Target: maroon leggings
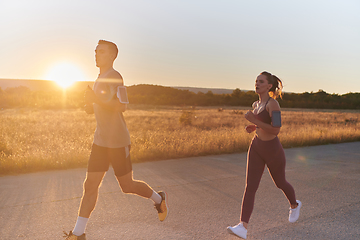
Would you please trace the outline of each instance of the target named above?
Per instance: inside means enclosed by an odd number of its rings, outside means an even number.
[[[240,221],[248,223],[254,206],[255,195],[259,185],[265,166],[266,165],[274,182],[278,188],[282,190],[291,204],[296,204],[295,191],[291,184],[286,181],[285,174],[285,169],[286,161],[284,151],[278,137],[276,137],[269,141],[262,141],[255,135],[250,145],[248,152],[247,162],[246,185],[242,203],[241,216]]]

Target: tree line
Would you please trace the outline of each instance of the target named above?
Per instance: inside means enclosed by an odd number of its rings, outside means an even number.
[[[180,90],[175,88],[152,85],[137,85],[128,87],[129,103],[138,104],[165,105],[206,106],[251,106],[254,101],[258,100],[258,95],[253,91],[243,91],[237,88],[230,94],[215,94],[210,91],[206,93],[199,92],[195,93],[188,90]],[[293,108],[307,108],[330,109],[360,109],[360,93],[349,93],[341,95],[335,94],[329,94],[322,90],[317,91],[319,92],[289,93],[284,93],[279,102],[282,107]]]
[[[239,89],[235,89],[231,94],[215,94],[210,91],[206,93],[199,92],[195,93],[188,90],[182,90],[170,87],[140,84],[127,87],[129,102],[133,104],[164,105],[179,106],[249,106],[258,99],[258,95],[253,91],[243,91]],[[0,108],[14,108],[25,107],[49,109],[74,108],[81,108],[84,104],[84,90],[53,90],[49,91],[31,90],[26,87],[20,86],[2,90],[0,87]],[[307,108],[330,109],[360,109],[360,93],[349,93],[341,95],[337,94],[330,94],[320,89],[318,92],[290,93],[284,93],[283,97],[279,100],[280,106],[288,108]]]

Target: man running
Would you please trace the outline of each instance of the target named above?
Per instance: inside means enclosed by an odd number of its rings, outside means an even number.
[[[146,182],[138,181],[133,179],[132,164],[130,158],[130,137],[122,112],[126,111],[126,104],[120,101],[120,87],[124,86],[122,76],[113,67],[114,60],[117,58],[118,50],[116,44],[101,39],[96,47],[95,54],[96,65],[101,72],[95,82],[93,90],[89,87],[85,93],[85,99],[86,103],[85,110],[88,114],[94,113],[97,122],[92,149],[89,160],[86,178],[84,182],[84,190],[80,206],[78,219],[74,228],[69,234],[65,233],[66,240],[85,240],[85,228],[91,214],[95,207],[97,200],[99,187],[106,172],[111,164],[121,189],[124,193],[135,194],[152,200],[158,213],[159,220],[164,221],[167,215],[168,210],[166,193],[161,191],[156,193]]]

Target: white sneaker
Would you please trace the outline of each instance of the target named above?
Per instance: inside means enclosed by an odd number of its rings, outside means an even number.
[[[295,209],[290,208],[289,213],[289,222],[293,223],[297,221],[299,217],[300,213],[300,209],[302,205],[301,201],[297,200],[295,201],[299,204],[298,205]]]
[[[247,229],[242,225],[244,224],[240,223],[239,224],[233,227],[227,227],[228,232],[231,234],[233,234],[244,239],[246,239],[247,235]]]

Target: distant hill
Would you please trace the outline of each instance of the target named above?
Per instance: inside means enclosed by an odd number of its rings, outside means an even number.
[[[11,88],[21,86],[27,87],[31,90],[54,90],[59,89],[59,87],[55,82],[46,80],[34,80],[14,79],[0,79],[0,88],[4,90],[8,88]],[[199,92],[206,93],[210,91],[215,94],[230,94],[232,93],[234,89],[224,89],[210,88],[188,87],[171,87],[173,88],[181,90],[187,90],[191,92],[193,92],[197,94]],[[84,81],[78,81],[80,82],[75,82],[74,85],[69,88],[69,89],[76,90],[81,90],[85,89],[88,85],[93,86],[94,82],[92,81],[82,82]]]
[[[61,89],[57,83],[53,81],[43,80],[32,80],[6,79],[0,79],[0,88],[4,90],[8,88],[12,88],[22,86],[29,88],[31,90],[57,90]],[[78,81],[80,82],[76,82],[68,89],[72,90],[82,90],[86,89],[87,85],[93,86],[94,82],[92,81]]]
[[[210,91],[215,94],[230,94],[232,93],[234,89],[226,89],[208,88],[204,88],[186,87],[172,87],[181,90],[188,90],[197,94],[199,92],[206,93]]]

